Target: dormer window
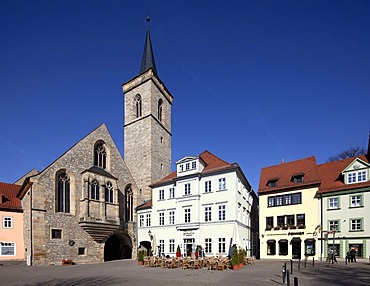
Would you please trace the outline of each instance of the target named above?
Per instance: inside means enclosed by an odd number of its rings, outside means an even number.
[[[192,169],[196,169],[196,161],[193,161],[192,164]]]
[[[270,179],[272,180],[268,180],[267,186],[272,188],[273,187],[277,187],[278,179]]]
[[[347,180],[348,184],[357,183],[367,181],[367,172],[365,171],[356,171],[358,172],[354,172],[348,173],[348,178]]]
[[[190,163],[187,163],[185,164],[186,168],[185,166],[186,170],[186,171],[190,170]]]
[[[295,174],[297,175],[293,175],[291,180],[294,184],[303,183],[304,181],[304,174]]]

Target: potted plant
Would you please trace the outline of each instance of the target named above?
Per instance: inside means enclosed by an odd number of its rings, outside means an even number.
[[[282,228],[283,230],[287,230],[288,229],[288,225],[284,225]]]
[[[271,225],[267,225],[265,230],[271,230],[272,228],[272,226]]]
[[[141,249],[138,253],[138,265],[141,265],[139,266],[143,265],[144,253],[143,249],[142,251]]]
[[[301,224],[299,224],[298,227],[298,229],[304,229],[305,227],[305,225]]]
[[[240,247],[238,252],[239,264],[239,268],[242,268],[243,266],[244,259],[245,255],[244,254],[244,250],[241,248]]]
[[[179,244],[177,247],[176,253],[176,257],[179,257],[177,258],[181,257],[181,250]]]
[[[294,225],[292,225],[288,228],[293,229],[295,229],[298,228]]]
[[[238,270],[239,268],[239,259],[238,252],[236,247],[233,247],[231,262],[232,264],[233,270]]]
[[[274,227],[274,230],[280,230],[280,225],[279,227],[278,225]]]

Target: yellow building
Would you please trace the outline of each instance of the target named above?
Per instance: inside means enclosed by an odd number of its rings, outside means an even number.
[[[321,252],[320,245],[318,240],[320,227],[320,213],[319,203],[315,196],[320,184],[320,179],[316,162],[315,157],[307,158],[264,168],[261,171],[258,193],[260,213],[259,219],[260,247],[260,259],[301,259],[313,257],[318,260]]]

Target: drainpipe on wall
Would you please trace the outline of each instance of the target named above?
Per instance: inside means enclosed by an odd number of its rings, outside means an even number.
[[[322,232],[323,228],[323,204],[322,195],[321,193],[319,197],[320,199],[320,211],[321,213],[320,218],[320,222],[321,228],[320,235],[321,240],[320,242],[321,244],[320,249],[321,247],[320,261],[322,261],[323,255],[323,230]]]

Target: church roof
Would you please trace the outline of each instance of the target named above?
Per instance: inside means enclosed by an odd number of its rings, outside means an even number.
[[[157,71],[154,58],[154,55],[151,42],[149,27],[150,18],[148,16],[147,18],[147,23],[148,21],[144,50],[141,65],[140,70],[140,74],[146,71],[151,68],[152,70],[153,68],[154,73],[157,74]]]
[[[12,211],[10,210],[17,211],[22,211],[21,199],[17,198],[16,196],[21,186],[19,185],[0,182],[0,210],[7,210]]]

